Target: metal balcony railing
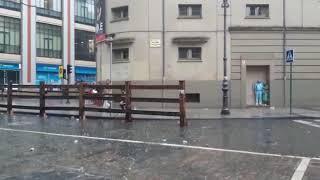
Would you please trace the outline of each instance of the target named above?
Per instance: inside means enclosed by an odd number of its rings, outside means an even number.
[[[4,8],[12,10],[20,11],[21,9],[21,3],[16,2],[7,0],[0,0],[0,8]]]
[[[36,11],[38,15],[40,15],[54,18],[59,19],[63,18],[62,17],[62,13],[58,11],[56,11],[49,9],[39,7],[38,6]]]

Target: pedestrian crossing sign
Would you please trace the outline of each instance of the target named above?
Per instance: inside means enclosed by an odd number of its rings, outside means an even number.
[[[294,50],[290,49],[291,50],[286,50],[286,62],[289,63],[293,63],[294,59],[295,59],[294,54]]]

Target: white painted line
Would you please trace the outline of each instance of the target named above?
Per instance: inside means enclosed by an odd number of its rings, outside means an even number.
[[[294,122],[306,125],[314,127],[320,128],[320,125],[314,123],[309,121],[298,120],[294,120]]]
[[[295,156],[287,155],[275,154],[263,153],[247,151],[236,150],[217,148],[204,147],[200,146],[196,146],[177,144],[162,143],[156,142],[141,141],[124,139],[105,138],[99,137],[94,137],[75,135],[61,134],[44,132],[36,131],[24,130],[5,128],[0,128],[0,131],[14,132],[21,133],[27,133],[34,134],[51,136],[64,137],[76,138],[80,139],[84,139],[97,140],[114,142],[131,143],[139,144],[152,145],[169,147],[182,148],[191,149],[202,150],[211,151],[228,152],[233,153],[246,154],[260,156],[278,157],[285,158],[303,159],[305,158],[316,159],[318,158],[314,158],[299,156]]]
[[[316,122],[320,122],[320,120],[313,120]]]
[[[295,171],[295,172],[292,177],[291,180],[302,180],[309,164],[311,160],[310,158],[303,158],[301,162]]]

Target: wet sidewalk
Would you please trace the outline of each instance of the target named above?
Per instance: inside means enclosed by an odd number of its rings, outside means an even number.
[[[293,114],[290,114],[290,109],[288,108],[278,108],[260,107],[262,108],[256,107],[251,107],[253,108],[239,109],[230,109],[231,114],[226,116],[222,116],[220,113],[222,109],[188,109],[187,111],[187,115],[188,119],[282,119],[299,118],[303,118],[303,119],[307,118],[311,119],[316,118],[320,118],[320,107],[319,110],[314,110],[299,108],[294,108],[293,110]]]

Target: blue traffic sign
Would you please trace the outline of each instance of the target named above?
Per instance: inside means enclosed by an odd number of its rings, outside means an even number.
[[[294,50],[290,49],[292,50],[287,50],[286,53],[286,62],[289,63],[293,63],[293,62],[295,58]]]

